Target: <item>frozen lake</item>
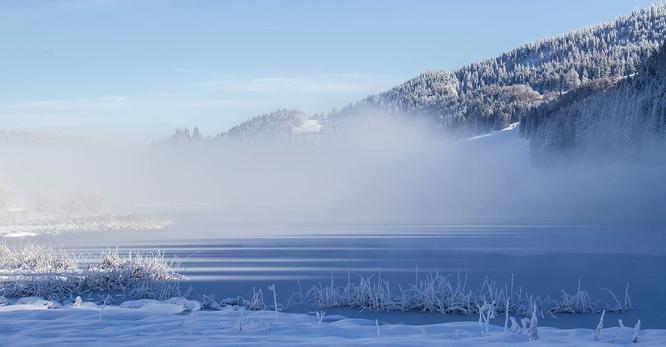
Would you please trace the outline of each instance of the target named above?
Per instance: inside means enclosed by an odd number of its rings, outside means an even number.
[[[308,289],[318,282],[346,283],[348,276],[354,281],[361,275],[381,274],[395,285],[413,283],[417,272],[421,275],[435,271],[468,274],[471,288],[477,293],[485,276],[501,284],[510,283],[513,275],[515,287],[521,286],[534,295],[560,297],[562,288],[571,294],[576,290],[578,277],[594,299],[611,303],[613,299],[601,288],[610,288],[621,298],[628,282],[634,310],[621,316],[630,325],[639,317],[645,328],[666,328],[666,239],[663,223],[634,219],[580,219],[558,220],[546,218],[517,219],[509,218],[439,220],[420,218],[393,220],[288,224],[270,227],[258,225],[254,227],[197,223],[198,218],[183,218],[178,224],[166,230],[148,232],[84,233],[41,236],[35,240],[79,251],[91,251],[118,246],[120,250],[163,250],[168,257],[174,256],[182,259],[181,271],[188,277],[194,299],[206,294],[221,298],[251,295],[253,286],[268,293],[267,286],[276,284],[279,301],[284,305],[292,295]],[[476,320],[476,316],[466,316],[423,313],[402,313],[360,312],[353,309],[326,309],[327,313],[341,313],[345,315],[380,319],[389,322],[419,323]],[[560,327],[595,327],[598,315],[559,315],[558,318],[546,318],[546,325]],[[288,312],[310,312],[312,308],[291,303]],[[606,324],[615,325],[618,315],[608,315]]]

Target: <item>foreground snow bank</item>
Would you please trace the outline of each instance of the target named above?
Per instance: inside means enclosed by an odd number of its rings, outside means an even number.
[[[167,301],[145,300],[130,301],[118,306],[104,306],[79,301],[65,305],[58,305],[52,302],[35,298],[25,298],[12,302],[4,301],[5,306],[0,306],[0,340],[5,345],[17,346],[26,345],[119,345],[132,346],[155,345],[223,345],[291,346],[336,345],[409,346],[513,346],[523,344],[527,346],[599,346],[599,342],[630,344],[633,336],[633,329],[613,327],[600,330],[600,341],[594,341],[594,329],[562,329],[539,327],[537,341],[528,341],[527,335],[521,333],[506,334],[503,327],[490,325],[487,335],[482,336],[482,329],[477,322],[446,323],[431,325],[411,325],[389,324],[363,319],[349,319],[338,316],[327,316],[319,312],[315,315],[279,313],[268,311],[250,311],[228,307],[215,311],[200,311],[198,302],[175,297]],[[638,346],[666,346],[666,330],[646,330],[640,332]]]

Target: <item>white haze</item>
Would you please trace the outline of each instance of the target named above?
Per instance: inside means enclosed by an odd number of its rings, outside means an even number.
[[[238,222],[252,224],[268,224],[282,222],[342,221],[360,218],[457,217],[602,216],[631,216],[659,218],[663,208],[662,198],[666,190],[663,180],[665,167],[658,164],[618,164],[553,166],[549,167],[532,165],[529,159],[529,143],[518,136],[517,129],[467,141],[453,141],[444,137],[426,122],[384,119],[359,122],[348,128],[337,139],[319,144],[304,142],[226,142],[188,145],[115,145],[93,144],[43,145],[3,145],[0,151],[0,182],[11,187],[12,203],[26,211],[57,211],[61,213],[154,213],[174,217],[195,213],[211,223]]]

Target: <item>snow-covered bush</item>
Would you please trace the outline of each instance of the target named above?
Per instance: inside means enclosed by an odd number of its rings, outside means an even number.
[[[166,259],[162,253],[145,253],[131,252],[122,255],[116,250],[97,255],[78,255],[49,247],[29,244],[13,247],[3,244],[0,248],[0,294],[10,297],[22,297],[37,296],[61,300],[71,300],[77,296],[106,293],[141,298],[166,298],[179,295],[179,281],[183,278],[175,270],[176,264]]]
[[[175,272],[173,262],[167,261],[162,253],[146,253],[130,252],[126,255],[120,255],[116,249],[115,251],[107,251],[98,262],[92,263],[85,272],[87,276],[87,280],[91,287],[95,287],[104,291],[131,290],[141,288],[145,288],[146,284],[158,281],[179,280],[181,276]]]
[[[29,244],[11,247],[4,243],[0,245],[0,272],[12,271],[13,272],[19,271],[36,272],[68,271],[75,270],[77,266],[77,261],[74,255],[66,253],[62,250],[51,247],[41,246]]]

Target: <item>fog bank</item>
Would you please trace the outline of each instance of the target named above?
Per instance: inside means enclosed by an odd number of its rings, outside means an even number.
[[[29,213],[80,214],[127,213],[149,213],[173,216],[191,213],[203,214],[213,222],[269,223],[280,221],[342,220],[361,217],[396,218],[416,216],[440,217],[621,216],[660,218],[663,208],[662,197],[666,190],[662,180],[666,171],[662,164],[617,163],[598,165],[577,164],[547,167],[532,165],[528,158],[528,142],[518,136],[517,130],[508,130],[469,140],[454,140],[440,135],[428,123],[385,119],[362,122],[336,139],[314,143],[305,141],[279,142],[226,141],[215,143],[184,145],[114,145],[81,143],[57,145],[3,145],[0,149],[0,181],[3,185],[0,207],[7,214],[18,209]]]

